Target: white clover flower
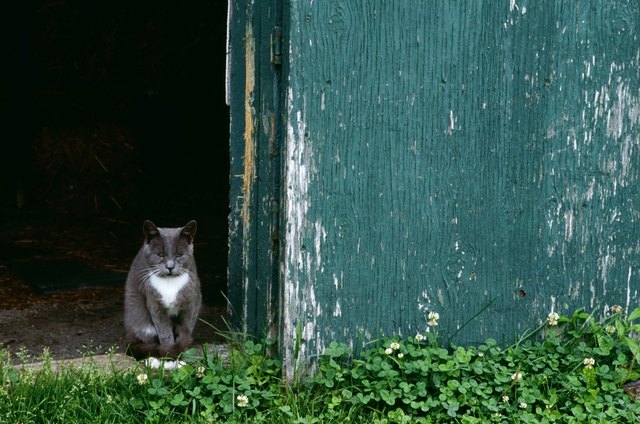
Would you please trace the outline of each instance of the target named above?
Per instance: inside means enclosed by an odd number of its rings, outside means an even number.
[[[509,396],[507,395],[503,395],[502,398],[502,402],[507,403],[509,400]]]
[[[479,352],[478,355],[478,357],[484,357],[484,353],[483,352]]]
[[[612,325],[607,325],[604,329],[607,333],[611,334],[615,333],[616,330],[614,326]]]
[[[237,405],[239,408],[243,408],[248,406],[249,400],[247,396],[245,395],[238,395],[236,398],[237,402]]]
[[[612,313],[620,313],[622,311],[622,307],[619,305],[613,305],[610,309]]]
[[[560,317],[558,313],[554,312],[552,312],[548,314],[548,316],[547,321],[549,326],[556,326],[558,325],[558,321]]]
[[[513,374],[512,375],[511,377],[514,382],[518,382],[522,380],[522,374],[521,372],[517,372]]]
[[[595,364],[595,359],[593,358],[585,358],[583,362],[585,370],[586,369],[593,369],[593,367]]]
[[[528,403],[522,402],[519,404],[519,408],[524,409],[526,409],[528,405],[526,404]]]
[[[415,337],[415,339],[417,342],[421,342],[424,338],[424,337],[421,333],[417,333]]]
[[[392,342],[389,347],[393,350],[399,350],[400,348],[400,344],[396,342]]]
[[[136,377],[138,384],[143,385],[148,383],[148,378],[147,374],[143,373],[144,374],[140,374]]]
[[[434,327],[438,325],[438,321],[440,317],[438,313],[433,311],[430,311],[428,315],[428,325],[432,327]]]
[[[402,353],[398,353],[397,357],[400,359],[402,359],[404,356],[404,354]]]
[[[199,366],[196,370],[196,376],[199,378],[203,378],[205,374],[206,368],[202,366]]]
[[[391,355],[393,352],[394,351],[390,348],[386,348],[388,349],[385,349],[384,353],[388,355]]]

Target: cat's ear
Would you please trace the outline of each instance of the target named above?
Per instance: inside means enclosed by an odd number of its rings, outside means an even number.
[[[190,243],[192,242],[196,232],[197,228],[197,224],[195,220],[191,220],[190,222],[185,225],[181,231],[181,236],[185,237]]]
[[[154,223],[149,220],[146,220],[143,225],[143,233],[146,241],[148,241],[158,236],[159,234],[158,230]]]

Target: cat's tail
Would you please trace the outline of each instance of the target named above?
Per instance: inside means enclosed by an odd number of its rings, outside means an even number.
[[[177,343],[170,345],[164,345],[153,343],[145,343],[141,341],[131,342],[127,347],[126,352],[127,355],[131,356],[137,360],[142,360],[150,357],[159,358],[177,359],[180,354],[185,351],[187,346]]]

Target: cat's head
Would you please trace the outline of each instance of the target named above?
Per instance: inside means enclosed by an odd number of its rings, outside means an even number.
[[[153,269],[154,274],[164,277],[178,276],[188,271],[187,267],[193,259],[193,240],[197,228],[196,221],[192,220],[183,227],[175,228],[159,228],[148,219],[143,225],[143,233],[145,238],[144,247],[144,254],[149,267]]]

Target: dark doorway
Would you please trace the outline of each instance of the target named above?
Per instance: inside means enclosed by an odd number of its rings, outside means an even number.
[[[3,63],[0,78],[0,105],[3,145],[0,163],[0,348],[23,345],[36,352],[45,345],[57,356],[72,356],[78,344],[108,347],[121,333],[123,275],[140,245],[143,219],[151,219],[159,226],[181,226],[191,219],[197,219],[196,256],[203,286],[205,319],[216,321],[225,309],[229,164],[229,113],[225,101],[226,1],[197,0],[184,3],[164,1],[135,1],[33,0],[7,3],[1,21]],[[33,280],[40,266],[51,287],[39,287]],[[42,331],[30,341],[21,334],[31,331]],[[52,322],[61,324],[55,331],[42,328]],[[24,311],[18,318],[11,311]]]

